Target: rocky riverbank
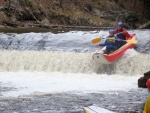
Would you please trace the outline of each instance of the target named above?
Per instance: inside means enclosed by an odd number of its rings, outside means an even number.
[[[133,7],[134,2],[132,1],[128,2],[128,0],[124,1],[124,2],[120,0],[117,1],[113,0],[93,0],[95,1],[89,0],[80,1],[78,0],[55,0],[57,1],[42,0],[6,0],[6,1],[0,0],[3,1],[0,5],[0,21],[1,27],[16,27],[20,28],[23,27],[25,28],[38,27],[50,29],[51,28],[71,28],[69,27],[82,28],[93,28],[98,27],[96,28],[114,27],[118,21],[123,21],[126,28],[137,28],[148,21],[148,19],[144,18],[141,22],[142,8],[142,1],[138,1]]]

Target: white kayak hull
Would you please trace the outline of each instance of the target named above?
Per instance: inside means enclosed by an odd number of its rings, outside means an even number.
[[[93,60],[97,63],[104,64],[111,64],[113,62],[109,62],[104,56],[103,51],[107,48],[105,47],[104,47],[100,50],[98,50],[94,52],[92,58],[93,56]]]
[[[116,112],[110,111],[109,110],[99,107],[98,107],[94,105],[86,107],[82,108],[84,109],[84,113],[114,113]]]

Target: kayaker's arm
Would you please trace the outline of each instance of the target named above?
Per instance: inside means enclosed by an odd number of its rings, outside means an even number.
[[[114,39],[117,41],[126,41],[117,37]]]
[[[96,47],[102,46],[106,46],[107,44],[107,40],[104,41],[106,42],[99,44],[97,44]]]
[[[106,46],[107,42],[107,40],[105,40],[105,42],[101,44],[98,45],[100,46]]]

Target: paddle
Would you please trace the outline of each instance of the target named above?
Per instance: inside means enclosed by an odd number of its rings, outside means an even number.
[[[125,41],[128,43],[137,44],[139,42],[136,40],[122,40]]]
[[[100,38],[96,38],[92,40],[92,43],[95,44],[99,42],[103,39],[104,39],[106,38],[98,37]],[[115,35],[120,34],[124,32],[122,32],[118,33]]]
[[[99,42],[103,39],[105,38],[100,37],[98,38],[96,38],[92,40],[92,43],[95,44]]]
[[[92,43],[95,44],[99,42],[103,39],[106,39],[104,38],[98,37],[100,38],[96,38],[92,40]],[[118,40],[121,41],[126,41],[128,43],[137,44],[139,42],[136,40]],[[117,40],[117,39],[116,38],[116,40]]]

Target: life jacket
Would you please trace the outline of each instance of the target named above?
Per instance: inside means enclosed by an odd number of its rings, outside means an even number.
[[[107,44],[115,44],[116,43],[115,38],[116,37],[112,37],[107,39]]]
[[[110,35],[107,40],[107,47],[105,48],[114,48],[114,50],[117,46],[116,45],[116,41],[114,36],[110,37]]]
[[[116,34],[117,37],[118,38],[124,40],[126,40],[126,35],[124,35],[120,32],[122,32],[126,30],[122,28],[120,30],[116,29],[115,32],[116,33],[117,35]],[[117,33],[119,33],[121,34],[117,34]]]

